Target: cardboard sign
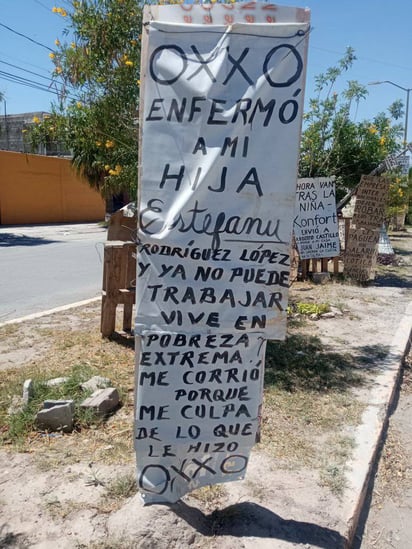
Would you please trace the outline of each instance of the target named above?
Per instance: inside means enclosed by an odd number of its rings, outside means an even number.
[[[357,190],[354,211],[345,252],[344,263],[344,274],[363,283],[373,278],[378,252],[378,246],[381,227],[384,220],[389,191],[389,181],[386,177],[372,176],[362,176],[361,181]]]
[[[328,178],[304,178],[298,180],[296,195],[296,215],[294,221],[294,234],[301,259],[335,257],[340,253],[338,220],[336,210],[336,199],[334,177]]]
[[[389,182],[388,178],[376,176],[362,176],[361,181],[356,193],[356,199],[352,224],[358,228],[362,227],[370,229],[380,229],[385,217],[386,206],[389,194]]]
[[[379,240],[380,231],[376,229],[358,228],[350,227],[346,250],[345,249],[344,271],[345,275],[362,282],[368,281],[374,277],[374,269],[378,252],[377,247]]]

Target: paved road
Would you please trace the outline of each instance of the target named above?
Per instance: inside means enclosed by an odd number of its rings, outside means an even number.
[[[100,296],[102,279],[103,243],[106,239],[106,230],[95,223],[88,224],[17,226],[12,227],[0,226],[0,323],[34,313],[94,297]]]

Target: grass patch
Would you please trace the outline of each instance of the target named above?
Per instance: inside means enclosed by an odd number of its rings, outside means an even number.
[[[29,434],[31,432],[36,430],[35,422],[36,414],[43,406],[44,400],[62,400],[73,399],[75,404],[75,418],[74,416],[75,429],[79,430],[90,425],[100,421],[90,410],[84,410],[79,406],[82,400],[91,393],[82,390],[80,384],[86,381],[93,375],[97,373],[95,369],[88,365],[80,364],[75,364],[72,369],[65,382],[57,386],[48,386],[46,382],[49,378],[38,378],[33,381],[33,395],[28,404],[23,410],[4,417],[1,426],[1,438],[18,445],[22,445]]]
[[[323,458],[323,464],[320,470],[320,484],[329,488],[332,493],[337,497],[341,497],[347,485],[346,474],[346,462],[350,457],[354,448],[354,438],[336,434],[329,438],[328,443]]]
[[[314,314],[319,315],[330,311],[330,305],[327,303],[320,303],[300,302],[292,304],[288,307],[288,312],[292,313],[297,313],[297,314],[309,316]]]
[[[131,497],[137,493],[136,476],[134,472],[129,472],[124,474],[119,475],[106,485],[106,491],[105,496],[110,499],[121,500]]]
[[[221,484],[217,484],[215,485],[210,485],[202,487],[190,493],[190,498],[195,500],[203,504],[206,509],[216,508],[221,504],[227,493],[225,486]]]
[[[317,336],[295,334],[287,337],[285,341],[268,341],[266,352],[265,386],[273,386],[288,391],[303,389],[307,391],[323,391],[331,389],[344,389],[361,384],[363,380],[362,374],[356,370],[354,358],[349,354],[336,353],[328,351]]]
[[[269,388],[265,393],[262,422],[262,430],[260,447],[272,457],[276,459],[280,467],[293,468],[297,466],[304,466],[319,469],[323,466],[325,453],[329,452],[327,462],[340,462],[342,455],[342,447],[336,444],[336,431],[344,428],[348,425],[355,425],[359,423],[363,407],[356,399],[349,394],[333,391],[322,394],[316,394],[310,391],[298,390],[291,393],[275,388]]]
[[[367,375],[357,368],[357,358],[347,354],[330,352],[317,336],[296,334],[288,336],[285,341],[268,342],[266,354],[265,387],[260,447],[277,461],[278,466],[286,468],[308,467],[319,471],[319,483],[326,486],[337,496],[342,495],[345,484],[345,464],[352,451],[352,441],[347,437],[336,433],[345,431],[347,426],[358,425],[364,407],[352,393],[351,388],[363,385]]]
[[[11,337],[6,338],[9,347],[16,348],[25,340],[37,341],[42,349],[41,355],[31,355],[26,364],[3,370],[0,382],[0,443],[19,450],[35,453],[42,468],[76,462],[82,459],[98,459],[108,463],[128,463],[133,458],[132,416],[134,380],[134,350],[102,338],[99,331],[100,305],[96,304],[60,315],[54,319],[55,315],[20,324],[17,332],[6,326],[0,332]],[[75,432],[60,437],[53,433],[49,436],[39,433],[34,425],[35,415],[46,399],[73,399],[76,405],[88,395],[78,385],[94,375],[99,375],[110,379],[119,392],[123,406],[115,415],[102,424],[98,419],[76,407]],[[27,379],[34,379],[34,398],[23,412],[9,416],[8,410],[14,398],[22,395],[23,382]],[[68,381],[59,387],[47,387],[45,381],[56,377],[69,377]]]

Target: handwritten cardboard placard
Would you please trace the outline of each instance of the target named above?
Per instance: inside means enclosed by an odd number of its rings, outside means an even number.
[[[367,176],[363,175],[356,193],[356,198],[354,210],[354,214],[352,220],[352,224],[358,228],[361,227],[371,229],[380,229],[385,217],[385,212],[389,194],[389,182],[388,178],[377,176]]]
[[[303,178],[298,180],[296,192],[296,215],[294,221],[294,230],[295,238],[301,259],[334,257],[340,254],[338,219],[336,211],[336,198],[334,177],[327,178]]]
[[[137,304],[137,333],[147,330],[184,330],[255,331],[275,339],[283,339],[285,332],[289,269],[289,253],[294,209],[298,148],[301,124],[308,24],[292,21],[288,24],[189,25],[150,20],[145,27],[147,45],[143,70],[142,162],[139,201]],[[228,13],[224,5],[214,5],[213,14]],[[168,6],[164,13],[180,12],[181,6]],[[204,13],[204,6],[192,6],[190,13]],[[159,6],[155,14],[163,15]],[[147,11],[153,16],[152,6]]]
[[[346,250],[345,249],[344,271],[345,275],[350,277],[356,280],[364,282],[369,280],[374,277],[374,269],[376,262],[378,250],[377,246],[379,241],[380,229],[374,229],[350,227]]]
[[[374,278],[380,232],[385,216],[386,206],[389,194],[389,178],[378,176],[367,176],[363,175],[357,190],[353,216],[344,257],[344,274],[356,280],[364,282]]]
[[[250,451],[255,442],[259,421],[259,414],[262,397],[265,347],[267,341],[255,334],[221,334],[154,332],[144,332],[140,339],[139,361],[140,365],[136,375],[137,397],[135,431],[135,445],[137,460],[137,482],[145,503],[152,503],[165,501],[174,502],[191,490],[205,485],[244,479]]]

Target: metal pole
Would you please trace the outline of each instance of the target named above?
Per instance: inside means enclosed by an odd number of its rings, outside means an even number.
[[[406,88],[398,84],[388,80],[384,80],[386,81],[376,81],[368,83],[368,85],[377,85],[386,83],[394,86],[406,92],[406,105],[405,112],[404,135],[404,146],[406,147],[408,143],[407,138],[408,128],[409,106],[409,97],[410,93],[412,90],[412,88]]]
[[[4,116],[5,126],[6,138],[6,142],[7,150],[10,150],[9,137],[9,132],[7,116],[6,100],[4,97]]]
[[[408,126],[409,106],[409,98],[411,89],[407,89],[406,91],[407,93],[406,106],[405,113],[405,117],[404,136],[404,146],[406,147],[408,143],[408,139],[407,141],[408,135]]]

